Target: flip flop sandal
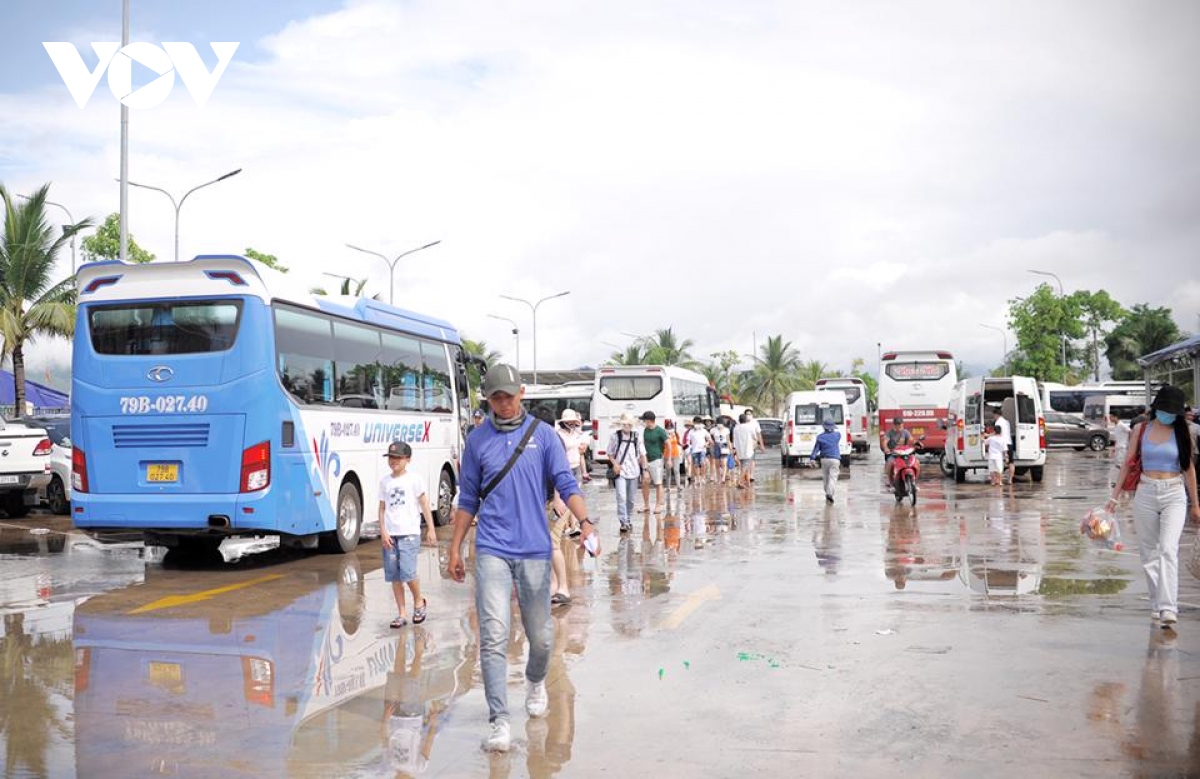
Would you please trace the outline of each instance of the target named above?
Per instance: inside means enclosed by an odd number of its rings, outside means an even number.
[[[421,606],[414,609],[413,622],[415,624],[422,624],[426,619],[427,600],[423,598]]]
[[[554,593],[551,597],[551,603],[555,605],[563,605],[571,603],[571,600],[570,596],[560,593]]]
[[[394,629],[399,629],[404,627],[408,624],[408,620],[404,617],[401,616],[396,618],[390,623],[390,627]]]

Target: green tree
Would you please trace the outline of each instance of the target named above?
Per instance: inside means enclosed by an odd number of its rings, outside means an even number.
[[[1167,307],[1151,308],[1145,303],[1134,305],[1120,323],[1105,337],[1106,357],[1111,367],[1113,380],[1136,380],[1142,378],[1143,371],[1136,361],[1138,357],[1144,356],[1181,340],[1182,335],[1174,321],[1171,310]]]
[[[864,358],[855,358],[852,362],[849,375],[861,379],[866,386],[868,407],[872,411],[877,408],[878,394],[878,382],[877,377],[869,373],[866,369],[866,364]]]
[[[1105,325],[1110,323],[1117,324],[1126,316],[1126,310],[1104,290],[1093,292],[1082,290],[1073,294],[1080,309],[1084,324],[1091,336],[1091,350],[1085,350],[1085,372],[1090,368],[1096,382],[1100,382],[1100,352],[1099,343],[1102,338],[1107,336]]]
[[[276,256],[258,251],[248,246],[243,254],[248,258],[256,261],[269,267],[284,273],[288,273],[289,269],[281,264]]]
[[[0,334],[3,338],[2,356],[11,357],[13,367],[15,407],[18,414],[23,413],[25,398],[24,344],[39,335],[71,337],[74,331],[76,290],[74,276],[52,284],[51,275],[58,252],[69,243],[71,236],[92,224],[90,220],[64,227],[56,238],[45,217],[48,183],[23,202],[15,202],[6,189],[0,184],[0,198],[3,202],[4,214],[3,233],[0,237]]]
[[[795,389],[804,390],[810,390],[816,388],[816,382],[821,378],[831,376],[831,370],[828,365],[818,360],[810,360],[800,364],[796,371],[796,384]]]
[[[643,365],[648,364],[647,355],[642,341],[638,341],[625,348],[624,351],[613,352],[610,356],[608,362],[617,365]]]
[[[797,384],[796,374],[800,366],[800,354],[792,345],[790,341],[784,343],[782,335],[769,336],[766,343],[762,345],[746,389],[749,397],[753,398],[760,407],[769,399],[770,416],[778,416],[780,397],[796,388]]]
[[[488,368],[502,362],[503,356],[497,351],[490,349],[484,341],[475,341],[462,336],[461,340],[463,351],[467,354],[481,359]],[[468,378],[470,386],[477,388],[482,387],[482,379],[479,368],[471,361],[468,365]],[[349,280],[343,282],[344,287],[349,284]]]
[[[1078,300],[1070,296],[1058,296],[1048,284],[1041,284],[1029,297],[1012,299],[1009,303],[1009,327],[1017,335],[1017,350],[1012,362],[1013,374],[1032,376],[1040,380],[1068,383],[1072,375],[1069,365],[1062,365],[1063,339],[1079,339],[1085,334]]]
[[[695,343],[690,339],[680,339],[673,331],[672,327],[656,330],[654,336],[645,340],[643,347],[646,353],[646,358],[649,364],[673,365],[691,369],[698,367],[698,363],[688,351]]]
[[[83,239],[81,245],[86,259],[90,261],[120,259],[120,214],[115,212],[108,216],[94,234]],[[138,245],[131,232],[128,236],[128,260],[137,263],[148,263],[154,260],[156,256]]]
[[[709,381],[720,396],[729,396],[733,402],[737,402],[740,394],[740,374],[733,371],[733,367],[741,360],[741,356],[734,350],[710,353],[713,360],[697,368]]]

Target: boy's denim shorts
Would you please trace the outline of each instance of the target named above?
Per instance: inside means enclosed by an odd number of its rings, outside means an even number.
[[[407,535],[405,536],[392,536],[393,545],[391,549],[383,547],[383,568],[386,582],[408,582],[418,579],[417,568],[417,563],[420,547],[420,535]]]

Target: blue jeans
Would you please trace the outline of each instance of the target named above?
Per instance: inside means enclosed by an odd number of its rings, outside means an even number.
[[[620,476],[615,481],[615,485],[617,500],[617,514],[620,525],[625,526],[631,524],[631,517],[634,507],[634,502],[639,480]]]
[[[490,722],[509,718],[507,707],[507,647],[510,635],[511,615],[511,594],[515,583],[522,622],[529,647],[525,675],[529,682],[545,681],[554,635],[550,612],[550,592],[551,566],[549,559],[505,559],[481,552],[476,563],[476,607],[479,619],[481,668]]]

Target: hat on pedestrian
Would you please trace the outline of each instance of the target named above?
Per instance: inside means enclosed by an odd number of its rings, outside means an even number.
[[[522,385],[519,372],[513,366],[505,364],[497,364],[488,369],[483,382],[483,395],[488,398],[497,393],[504,393],[510,395],[517,395]]]
[[[823,428],[827,431],[831,431],[835,429],[836,425],[832,420],[827,419],[822,422]]]
[[[411,446],[404,442],[394,441],[389,444],[386,454],[383,456],[390,458],[411,457],[412,451]]]
[[[480,409],[476,409],[473,413],[473,417],[476,419],[480,419],[484,417],[484,412]]]
[[[567,408],[562,411],[559,422],[581,422],[580,418],[578,414],[574,409]]]
[[[625,412],[620,415],[618,422],[619,426],[632,426],[635,421],[633,416],[629,412]]]
[[[1151,406],[1153,410],[1179,415],[1184,413],[1185,397],[1183,390],[1173,385],[1164,385],[1158,392]]]
[[[903,417],[898,415],[893,417],[891,421],[894,423],[902,423],[903,421]]]
[[[642,421],[656,421],[656,416],[654,412],[650,410],[646,410],[641,416]]]

